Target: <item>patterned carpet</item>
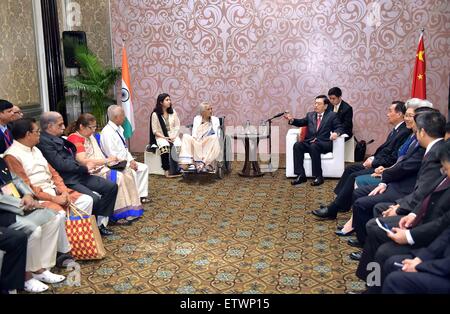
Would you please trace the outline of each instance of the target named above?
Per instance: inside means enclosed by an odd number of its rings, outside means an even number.
[[[212,177],[167,179],[159,176],[150,176],[150,195],[152,202],[146,206],[144,217],[130,226],[114,226],[115,235],[104,238],[107,255],[104,260],[81,262],[81,286],[54,285],[48,293],[143,293],[160,294],[263,293],[276,294],[343,293],[347,291],[363,289],[363,285],[354,274],[357,264],[347,256],[355,250],[344,243],[347,239],[334,236],[335,224],[345,222],[350,213],[340,214],[338,221],[317,221],[310,212],[322,203],[328,203],[334,196],[332,190],[337,181],[329,179],[321,187],[311,187],[309,183],[293,187],[285,177],[283,169],[259,178],[242,178],[237,173],[243,165],[235,161],[232,173],[221,180]],[[60,272],[68,275],[69,270]]]

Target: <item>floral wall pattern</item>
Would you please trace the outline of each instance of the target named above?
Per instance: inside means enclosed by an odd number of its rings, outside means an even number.
[[[357,138],[367,140],[373,138],[377,141],[368,147],[370,153],[383,141],[388,132],[385,112],[388,104],[394,99],[406,100],[410,94],[414,61],[420,30],[424,26],[427,64],[427,93],[430,99],[441,111],[446,113],[450,67],[450,3],[445,0],[428,1],[424,0],[317,0],[309,1],[279,0],[164,0],[110,0],[113,53],[116,66],[120,66],[122,41],[126,42],[134,94],[134,103],[138,128],[132,142],[132,149],[141,152],[148,140],[148,120],[158,94],[162,92],[169,93],[183,124],[190,124],[200,101],[208,100],[213,104],[216,116],[226,115],[226,125],[242,125],[247,119],[255,123],[288,109],[296,116],[302,116],[311,109],[315,95],[326,93],[331,86],[339,86],[344,92],[343,98],[354,107],[354,132]],[[284,153],[284,138],[288,127],[283,120],[276,120],[274,124],[280,126],[280,151]]]
[[[0,27],[1,31],[0,48],[0,98],[8,100],[22,107],[35,104],[40,103],[40,98],[37,65],[34,28],[33,24],[32,3],[28,0],[7,0],[1,2],[0,9]]]

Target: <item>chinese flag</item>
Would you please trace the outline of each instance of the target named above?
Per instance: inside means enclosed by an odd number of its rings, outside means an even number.
[[[414,72],[412,87],[412,98],[426,99],[426,76],[425,74],[426,70],[425,57],[425,53],[423,37],[423,31],[420,36],[419,43],[416,55],[416,58]]]

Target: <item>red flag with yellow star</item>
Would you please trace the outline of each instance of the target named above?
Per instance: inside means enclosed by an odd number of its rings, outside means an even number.
[[[412,87],[412,98],[426,99],[426,76],[425,74],[426,70],[425,57],[425,53],[423,37],[423,31],[420,36],[419,43],[416,55],[416,59]]]

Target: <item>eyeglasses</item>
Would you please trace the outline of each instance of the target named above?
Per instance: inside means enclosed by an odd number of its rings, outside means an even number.
[[[16,111],[18,112],[13,112],[13,114],[22,115],[23,115],[23,112],[21,111]]]
[[[31,133],[37,133],[37,134],[41,133],[41,130],[39,129],[35,130],[32,130]]]
[[[415,116],[415,114],[405,114],[405,117],[410,118],[414,118]]]
[[[94,131],[97,130],[98,127],[96,126],[87,126],[88,128]]]

